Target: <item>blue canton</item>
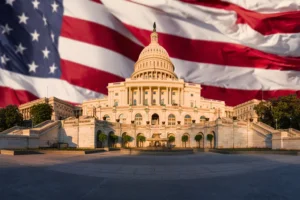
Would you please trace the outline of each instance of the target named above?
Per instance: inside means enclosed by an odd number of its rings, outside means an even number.
[[[49,78],[60,78],[61,74],[60,62],[60,58],[58,50],[58,39],[61,31],[63,16],[63,0],[0,0],[0,68],[13,72],[36,77]]]

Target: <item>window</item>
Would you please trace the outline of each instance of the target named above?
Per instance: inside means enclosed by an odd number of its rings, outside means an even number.
[[[161,95],[164,95],[164,92],[161,92]]]
[[[172,114],[171,113],[168,117],[168,125],[173,126],[176,124],[176,119],[174,115]]]
[[[156,104],[156,99],[153,99],[152,103],[153,101],[153,104]]]
[[[144,105],[148,105],[148,99],[145,99],[144,101]]]
[[[137,103],[135,98],[133,101],[133,105],[136,105]]]
[[[191,94],[191,98],[192,97],[195,95]]]
[[[134,91],[134,95],[138,94],[136,93],[138,92]]]
[[[156,91],[153,91],[153,94],[156,94]]]
[[[142,123],[142,115],[138,113],[138,114],[135,115],[135,121],[136,125],[141,125]]]
[[[194,103],[192,102],[190,103],[191,107],[194,107]]]
[[[190,125],[191,123],[191,116],[190,115],[186,115],[184,118],[184,124],[186,125]]]
[[[148,93],[148,91],[145,91],[145,95],[149,94]]]
[[[161,99],[161,104],[164,104],[164,99]]]
[[[115,107],[118,106],[118,101],[115,101],[114,104]]]
[[[172,95],[175,95],[175,92],[172,92]]]

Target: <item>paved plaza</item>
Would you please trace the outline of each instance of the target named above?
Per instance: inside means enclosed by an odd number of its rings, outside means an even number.
[[[196,199],[300,199],[300,156],[268,155],[226,155],[210,153],[201,153],[192,155],[170,156],[135,156],[123,155],[118,152],[108,152],[86,155],[38,155],[10,156],[0,155],[0,200],[7,200],[20,199],[24,200],[83,199],[131,199],[155,200],[162,199],[183,200]]]

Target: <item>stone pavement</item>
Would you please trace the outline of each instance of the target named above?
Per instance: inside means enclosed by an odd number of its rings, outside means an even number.
[[[228,155],[208,153],[201,153],[192,155],[172,156],[135,156],[123,155],[117,152],[109,152],[85,155],[42,155],[8,156],[0,155],[0,200],[23,199],[128,199],[158,200],[163,199],[230,199],[300,199],[300,156],[266,155]]]

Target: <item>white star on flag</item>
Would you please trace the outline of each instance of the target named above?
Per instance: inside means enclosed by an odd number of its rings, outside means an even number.
[[[17,48],[16,53],[19,53],[23,55],[23,51],[27,49],[28,48],[23,47],[21,43],[17,46],[16,45]]]
[[[38,0],[34,0],[33,2],[32,0],[32,3],[34,7],[34,9],[38,9],[38,7],[40,3]]]
[[[6,4],[8,4],[12,6],[13,6],[13,4],[15,0],[6,0]]]
[[[40,35],[35,29],[34,33],[31,33],[32,37],[32,41],[39,41],[39,37]]]
[[[13,29],[8,26],[10,25],[6,24],[5,26],[1,26],[3,29],[2,34],[6,34],[7,32],[8,36]]]
[[[57,12],[57,10],[59,6],[58,3],[57,5],[55,0],[53,4],[51,4],[52,8],[52,12]]]
[[[26,16],[24,12],[22,15],[18,16],[20,20],[19,23],[21,24],[22,23],[27,24],[27,20],[30,18]]]
[[[42,51],[44,56],[44,59],[48,58],[47,59],[49,58],[49,54],[50,52],[47,48],[47,47],[44,48],[46,49]]]
[[[50,72],[48,73],[53,74],[54,74],[56,69],[58,68],[54,65],[56,64],[54,62],[53,65],[48,68],[50,68]]]
[[[38,68],[38,64],[37,66],[34,61],[32,63],[28,65],[29,67],[29,72],[36,72],[36,68]]]
[[[10,59],[7,58],[5,54],[2,54],[4,55],[0,57],[2,59],[0,59],[2,64],[5,65]]]

